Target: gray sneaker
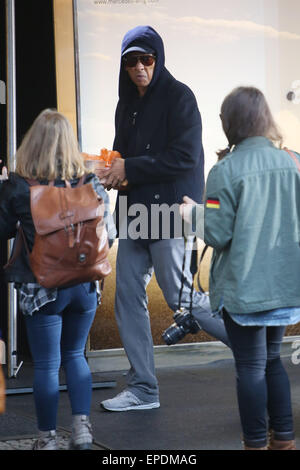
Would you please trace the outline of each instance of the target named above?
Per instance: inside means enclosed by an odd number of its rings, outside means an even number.
[[[72,420],[72,431],[69,444],[69,450],[88,450],[92,448],[92,444],[93,440],[91,422],[90,424],[89,418],[85,415],[73,415]]]
[[[55,430],[52,430],[48,432],[40,432],[40,434],[39,438],[35,441],[33,445],[32,450],[56,450],[58,449],[57,444],[56,434]]]
[[[124,390],[115,397],[111,399],[105,400],[101,402],[101,406],[105,409],[109,411],[119,411],[140,410],[144,410],[157,408],[161,407],[159,401],[151,402],[146,402],[139,399],[138,397],[128,390]]]

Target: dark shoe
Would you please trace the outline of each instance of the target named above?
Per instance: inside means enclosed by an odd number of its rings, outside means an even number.
[[[257,451],[264,450],[268,450],[268,447],[267,446],[258,448],[253,447],[249,447],[245,445],[244,446],[244,450],[248,450],[246,451],[251,450]]]
[[[295,440],[283,440],[275,439],[273,430],[269,430],[269,439],[268,450],[296,450],[296,447]]]
[[[243,446],[244,450],[252,450],[256,451],[263,450],[268,450],[267,444],[263,446],[264,445],[256,446],[258,443],[258,445],[262,443],[258,441],[258,442],[255,443],[255,441],[250,441],[246,442],[243,438]]]
[[[269,444],[268,449],[269,450],[296,450],[296,447],[295,440],[283,441],[272,439]]]

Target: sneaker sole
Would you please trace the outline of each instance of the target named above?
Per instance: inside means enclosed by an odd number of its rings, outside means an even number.
[[[152,403],[139,405],[135,405],[129,406],[122,408],[117,408],[111,407],[102,403],[101,404],[102,408],[106,409],[105,410],[118,412],[134,410],[145,410],[158,408],[160,407],[160,403]]]
[[[69,446],[69,450],[92,450],[92,444],[88,443],[88,444],[75,445],[71,445]]]

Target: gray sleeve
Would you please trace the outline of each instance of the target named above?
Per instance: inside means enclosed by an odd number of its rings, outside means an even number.
[[[103,186],[100,182],[98,178],[98,177],[95,176],[91,181],[92,184],[94,189],[99,196],[103,199],[105,207],[104,218],[108,235],[109,242],[109,246],[111,247],[116,237],[117,232],[116,229],[112,214],[111,215],[109,197]]]

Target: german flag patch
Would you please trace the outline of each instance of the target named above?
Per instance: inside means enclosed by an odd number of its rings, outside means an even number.
[[[220,201],[217,199],[207,199],[206,204],[206,208],[216,209],[220,209]]]

